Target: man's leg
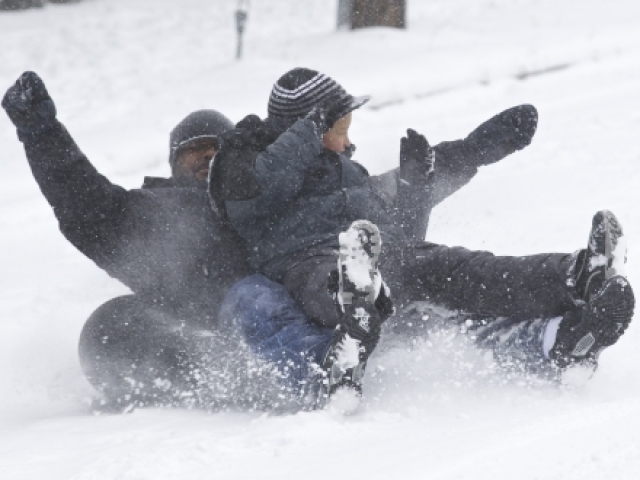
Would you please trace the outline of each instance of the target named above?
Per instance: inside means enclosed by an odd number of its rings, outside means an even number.
[[[453,322],[462,325],[462,330],[468,333],[479,346],[492,349],[497,360],[502,364],[536,373],[557,374],[574,365],[583,365],[595,370],[600,352],[618,341],[625,331],[633,316],[635,300],[631,286],[624,276],[626,257],[626,244],[621,225],[611,212],[601,211],[594,216],[587,249],[581,251],[568,270],[567,286],[572,289],[569,296],[576,299],[575,305],[553,316],[533,310],[528,313],[510,316],[504,315],[482,316],[467,307],[459,309],[477,314],[469,316],[453,316]]]
[[[526,319],[518,318],[468,318],[462,326],[462,331],[469,335],[479,347],[492,350],[496,361],[506,369],[535,374],[554,379],[560,379],[569,367],[580,366],[591,374],[597,369],[599,355],[605,349],[615,344],[624,333],[632,318],[635,304],[634,295],[630,285],[623,276],[615,276],[608,279],[588,303],[576,310],[572,310],[559,317]]]
[[[500,257],[484,251],[472,251],[459,247],[448,247],[427,242],[420,242],[404,246],[384,245],[380,267],[393,295],[402,304],[425,300],[452,310],[475,313],[490,316],[550,317],[564,314],[567,310],[575,308],[575,289],[566,283],[571,277],[571,269],[575,262],[575,256],[568,254],[546,254],[518,257]]]

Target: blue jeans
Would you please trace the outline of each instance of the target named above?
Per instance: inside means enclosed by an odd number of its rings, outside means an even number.
[[[301,392],[318,387],[317,383],[321,378],[317,367],[322,364],[334,336],[334,328],[321,326],[311,322],[290,295],[285,287],[259,274],[255,274],[238,281],[228,292],[221,308],[221,318],[232,320],[253,352],[263,360],[272,364],[282,376],[283,383],[295,391]]]

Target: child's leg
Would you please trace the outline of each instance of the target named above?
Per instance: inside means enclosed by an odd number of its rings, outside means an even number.
[[[287,271],[282,280],[283,284],[295,300],[303,309],[310,320],[320,325],[328,327],[334,327],[340,323],[340,317],[335,298],[335,288],[332,292],[330,282],[332,272],[337,271],[337,256],[325,255],[311,257],[298,263]]]
[[[221,319],[232,322],[239,330],[244,341],[259,358],[271,364],[279,374],[279,383],[287,388],[282,393],[291,393],[291,401],[299,400],[301,408],[315,408],[314,397],[321,389],[322,376],[320,368],[333,341],[335,333],[333,328],[326,328],[309,321],[303,311],[281,284],[274,282],[259,274],[254,274],[235,283],[227,294],[220,312]]]

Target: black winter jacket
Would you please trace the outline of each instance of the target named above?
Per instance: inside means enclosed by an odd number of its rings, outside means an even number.
[[[78,147],[62,124],[56,121],[56,125],[45,133],[34,135],[20,135],[34,176],[48,202],[52,206],[62,232],[71,243],[106,272],[126,285],[135,293],[184,312],[198,310],[214,316],[229,286],[249,273],[246,250],[242,241],[211,209],[206,187],[180,186],[169,180],[147,179],[143,188],[128,191],[114,184],[98,173]]]
[[[366,169],[350,159],[348,155],[335,153],[324,149],[311,120],[301,119],[256,157],[254,173],[261,192],[252,199],[226,202],[226,211],[233,225],[249,246],[251,266],[277,279],[292,256],[311,249],[332,249],[338,247],[338,234],[347,229],[352,222],[359,219],[367,219],[377,224],[383,234],[383,241],[403,242],[405,238],[401,226],[397,225],[372,187]]]

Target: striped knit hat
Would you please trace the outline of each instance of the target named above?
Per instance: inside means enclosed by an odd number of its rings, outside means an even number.
[[[344,88],[333,79],[319,72],[304,68],[295,68],[282,76],[274,85],[268,102],[268,112],[270,117],[278,117],[290,119],[298,119],[304,117],[315,106],[322,102],[326,101],[330,104],[339,106],[337,118],[340,118],[363,105],[369,100],[369,96],[354,97],[346,92]]]

